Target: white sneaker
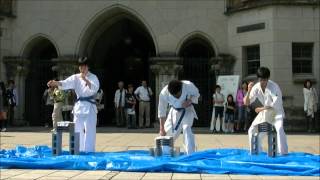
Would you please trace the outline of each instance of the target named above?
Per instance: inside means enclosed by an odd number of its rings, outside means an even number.
[[[0,131],[5,132],[6,132],[6,130],[8,129],[4,128]]]

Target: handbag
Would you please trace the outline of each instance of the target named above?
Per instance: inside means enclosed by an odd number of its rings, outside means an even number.
[[[7,120],[7,112],[3,111],[4,112],[0,112],[0,120]]]

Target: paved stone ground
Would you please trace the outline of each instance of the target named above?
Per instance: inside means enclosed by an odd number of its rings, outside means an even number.
[[[163,179],[167,180],[184,179],[190,179],[195,180],[200,179],[204,180],[215,179],[270,179],[299,179],[303,180],[312,179],[319,179],[319,177],[275,176],[263,176],[241,175],[223,175],[201,174],[166,173],[144,173],[126,172],[104,171],[52,170],[36,170],[14,169],[2,169],[0,172],[0,179],[55,179],[59,180],[68,179],[97,179],[128,180],[134,179],[149,180],[158,180]],[[157,135],[157,129],[130,130],[115,128],[98,128],[97,133],[96,151],[105,151],[103,152],[143,149],[147,149],[154,146],[154,139]],[[15,148],[18,144],[30,147],[37,145],[46,145],[51,146],[51,134],[49,129],[38,127],[28,127],[26,128],[9,128],[9,132],[0,133],[1,149],[10,149]],[[197,147],[198,151],[211,148],[247,148],[247,134],[211,134],[208,129],[200,128],[195,128]],[[320,138],[319,134],[287,134],[289,151],[302,151],[316,154],[320,154]],[[68,138],[64,135],[63,145],[66,149]],[[176,145],[182,147],[182,137],[180,137]]]

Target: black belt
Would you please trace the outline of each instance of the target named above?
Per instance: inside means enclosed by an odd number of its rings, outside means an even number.
[[[88,97],[81,97],[77,98],[76,102],[79,101],[86,101],[92,104],[96,104],[96,102],[94,98],[96,96],[90,96]]]
[[[171,107],[174,109],[178,111],[182,111],[181,114],[181,115],[174,129],[176,131],[177,131],[180,125],[185,114],[186,110],[185,108],[177,108]]]
[[[149,102],[151,101],[146,101],[140,100],[140,102]]]

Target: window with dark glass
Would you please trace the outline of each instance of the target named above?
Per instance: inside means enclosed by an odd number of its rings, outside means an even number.
[[[292,72],[295,74],[308,74],[312,73],[313,46],[313,43],[292,43]]]
[[[252,46],[248,46],[244,47],[244,51],[246,63],[246,71],[247,75],[257,74],[256,73],[257,70],[260,66],[260,49],[259,45],[254,45]]]

